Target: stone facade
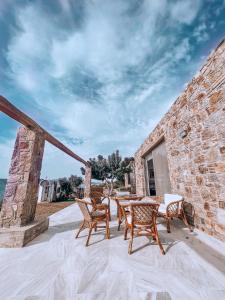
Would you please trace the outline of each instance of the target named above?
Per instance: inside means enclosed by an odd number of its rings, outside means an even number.
[[[34,220],[36,207],[38,198],[38,191],[44,146],[45,141],[42,131],[34,131],[24,127],[20,127],[17,135],[8,178],[3,201],[1,213],[1,223],[2,227],[18,226],[22,226],[26,225]]]
[[[144,157],[160,140],[164,139],[166,144],[170,178],[172,192],[183,195],[186,201],[190,203],[193,207],[195,212],[195,216],[194,220],[196,227],[222,240],[225,240],[225,42],[223,41],[212,53],[207,60],[205,64],[155,128],[138,150],[135,155],[136,191],[139,194],[146,194],[144,163]]]

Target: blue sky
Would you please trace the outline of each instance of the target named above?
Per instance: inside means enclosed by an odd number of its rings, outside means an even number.
[[[225,0],[181,0],[177,1],[161,0],[113,0],[50,0],[28,1],[0,0],[0,93],[35,119],[45,128],[85,159],[100,154],[106,155],[117,149],[124,155],[132,155],[196,73],[210,52],[225,35]],[[79,173],[80,164],[51,146],[46,144],[42,173],[42,177],[54,178]],[[0,177],[6,177],[18,124],[0,113]]]

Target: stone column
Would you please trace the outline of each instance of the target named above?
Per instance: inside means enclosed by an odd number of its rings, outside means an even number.
[[[91,166],[86,166],[85,168],[85,172],[84,187],[84,197],[90,197],[91,187],[91,183],[92,171]]]
[[[124,178],[125,184],[125,188],[128,188],[129,186],[129,174],[127,173],[125,173]]]
[[[34,220],[38,196],[38,192],[42,162],[45,141],[42,131],[34,131],[24,127],[20,127],[18,131],[13,154],[7,183],[4,196],[1,213],[1,223],[2,227],[21,226],[27,225]]]

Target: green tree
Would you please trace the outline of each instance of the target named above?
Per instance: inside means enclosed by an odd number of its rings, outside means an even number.
[[[62,178],[60,178],[59,181],[60,182],[61,190],[60,199],[68,199],[69,196],[72,192],[73,191],[70,183],[66,177]]]
[[[80,186],[80,185],[83,181],[82,177],[80,176],[75,175],[71,175],[68,180],[70,184],[72,189],[75,189]]]
[[[122,182],[124,182],[124,175],[131,172],[130,162],[134,160],[133,157],[127,157],[123,159],[122,158],[119,153],[119,150],[116,150],[116,152],[114,152],[106,158],[105,159],[102,155],[98,155],[97,158],[90,158],[89,161],[90,165],[92,169],[92,178],[95,179],[103,181],[106,185],[108,189],[109,194],[111,195],[113,188],[113,184],[116,180]],[[85,173],[85,169],[81,167],[81,171],[84,176]]]

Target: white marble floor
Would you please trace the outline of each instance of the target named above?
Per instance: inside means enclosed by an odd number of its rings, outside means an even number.
[[[74,229],[77,230],[81,216],[78,208],[75,204],[51,216],[49,230],[22,249],[0,249],[0,300],[7,300],[64,300],[81,299],[87,300],[94,299],[123,300],[127,299],[132,300],[161,300],[165,299],[188,300],[194,299],[199,300],[225,300],[225,244],[207,236],[197,230],[193,233],[189,233],[179,222],[172,229],[172,234],[167,234],[164,225],[159,225],[160,236],[167,254],[162,256],[157,245],[150,244],[146,237],[136,238],[134,244],[135,253],[130,256],[127,253],[128,241],[124,241],[122,232],[117,231],[115,217],[111,224],[111,240],[104,240],[104,231],[101,230],[92,236],[89,248],[84,247],[87,232],[85,230],[79,239],[74,239]]]

